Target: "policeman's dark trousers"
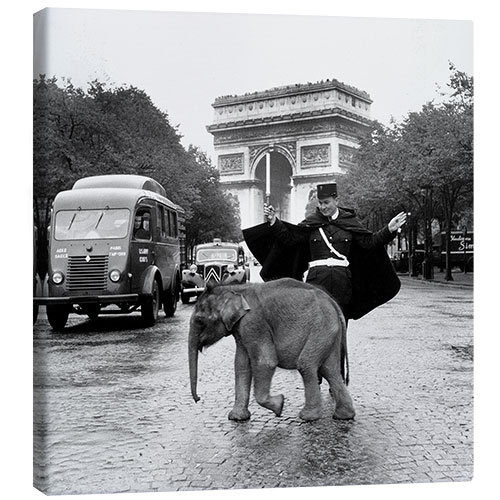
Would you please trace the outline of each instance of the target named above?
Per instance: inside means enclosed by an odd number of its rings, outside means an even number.
[[[324,290],[335,299],[343,312],[347,329],[348,319],[346,315],[347,308],[352,296],[351,270],[347,267],[333,266],[332,267],[324,266],[319,266],[309,269],[306,282]],[[345,376],[343,362],[342,364],[342,378]],[[318,381],[321,385],[322,377],[318,374]],[[344,360],[345,351],[341,355]]]
[[[347,323],[346,310],[351,300],[352,294],[351,272],[348,267],[332,266],[319,266],[311,268],[308,272],[306,282],[325,290],[328,294],[334,298],[341,308]]]

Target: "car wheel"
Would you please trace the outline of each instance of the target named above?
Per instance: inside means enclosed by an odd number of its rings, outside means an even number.
[[[142,319],[146,326],[152,326],[157,322],[160,305],[160,288],[158,283],[155,278],[152,285],[151,296],[146,298],[141,305],[141,315]]]
[[[181,292],[181,300],[183,304],[188,304],[190,301],[190,295],[187,294],[183,292]]]
[[[177,307],[178,296],[175,290],[175,284],[172,284],[172,287],[165,292],[164,303],[164,312],[167,317],[171,317],[175,314]]]
[[[66,306],[51,305],[47,305],[46,308],[47,316],[49,323],[54,330],[61,330],[65,327],[69,314],[69,308]]]
[[[37,320],[38,317],[39,307],[37,304],[33,304],[33,324],[35,324]]]

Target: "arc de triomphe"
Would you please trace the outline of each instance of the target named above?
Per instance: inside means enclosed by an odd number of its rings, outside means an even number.
[[[290,85],[242,95],[218,97],[212,105],[215,111],[213,123],[206,128],[214,137],[214,145],[221,183],[227,192],[239,199],[242,229],[263,222],[263,205],[265,200],[266,186],[270,184],[270,201],[275,207],[281,219],[296,223],[304,218],[305,207],[317,184],[335,181],[353,160],[353,154],[370,123],[370,107],[372,102],[368,93],[334,80],[329,80],[316,83]]]

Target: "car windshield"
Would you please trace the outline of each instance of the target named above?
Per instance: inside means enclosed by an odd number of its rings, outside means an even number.
[[[232,249],[222,248],[211,248],[207,249],[202,249],[198,250],[196,258],[198,263],[213,261],[228,261],[235,262],[237,258],[236,250]]]
[[[128,231],[130,216],[130,211],[127,209],[100,209],[96,210],[66,210],[58,211],[56,215],[54,233],[56,240],[89,240],[115,238],[122,238],[126,236]]]

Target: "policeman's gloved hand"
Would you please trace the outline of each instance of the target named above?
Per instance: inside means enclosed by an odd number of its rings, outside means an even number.
[[[274,224],[276,220],[276,216],[275,211],[273,206],[265,203],[264,206],[264,214],[266,218],[270,225]]]
[[[401,212],[397,215],[389,222],[388,227],[391,232],[395,232],[398,230],[406,223],[407,215],[405,212]]]

